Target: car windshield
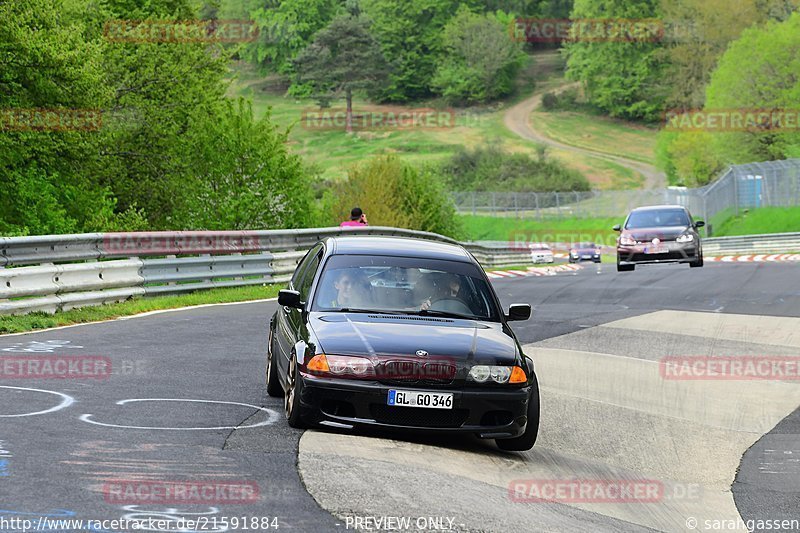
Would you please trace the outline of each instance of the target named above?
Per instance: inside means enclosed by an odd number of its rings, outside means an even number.
[[[369,311],[397,313],[442,315],[492,321],[498,321],[499,317],[492,293],[478,267],[470,263],[412,258],[355,255],[355,256],[332,256],[326,264],[313,298],[312,311]]]
[[[597,246],[593,243],[579,243],[576,247],[576,248],[581,249],[593,249]]]
[[[624,229],[654,228],[657,227],[684,227],[689,226],[689,219],[685,210],[681,209],[655,209],[651,210],[634,211],[630,214]]]

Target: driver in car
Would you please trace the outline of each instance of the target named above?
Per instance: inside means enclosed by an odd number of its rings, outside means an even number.
[[[463,300],[459,296],[461,284],[459,276],[447,273],[440,277],[434,287],[434,294],[426,298],[420,305],[420,310],[425,310],[430,309],[433,304],[442,300],[457,300],[463,304]]]

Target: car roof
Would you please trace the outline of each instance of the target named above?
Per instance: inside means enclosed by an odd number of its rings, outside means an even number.
[[[686,207],[681,205],[654,205],[652,206],[646,206],[634,208],[631,212],[636,211],[661,210],[664,209],[678,209],[686,211]]]
[[[331,255],[375,255],[409,257],[418,258],[447,260],[473,263],[474,261],[469,253],[460,245],[428,240],[403,237],[375,236],[338,236],[325,239]]]

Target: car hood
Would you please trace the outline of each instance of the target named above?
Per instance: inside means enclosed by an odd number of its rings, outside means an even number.
[[[391,356],[416,358],[417,351],[422,350],[428,353],[427,358],[443,358],[457,362],[480,362],[486,364],[514,364],[517,360],[517,345],[514,337],[505,331],[503,324],[460,319],[450,319],[409,315],[392,315],[357,313],[334,313],[312,312],[309,321],[321,351],[328,354],[357,355],[380,358]]]
[[[595,248],[573,248],[572,250],[577,253],[582,254],[593,254],[599,252],[599,250]]]
[[[679,236],[687,232],[689,228],[686,226],[671,226],[667,227],[659,227],[649,228],[629,229],[623,230],[621,234],[629,236],[638,241],[643,242],[649,242],[656,238],[660,239],[662,241],[673,241]]]

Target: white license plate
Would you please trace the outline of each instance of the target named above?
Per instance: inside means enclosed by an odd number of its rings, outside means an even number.
[[[648,247],[644,249],[645,254],[657,254],[668,253],[668,249],[665,247]]]
[[[397,390],[393,389],[388,392],[387,404],[391,406],[402,406],[426,408],[439,409],[452,409],[453,405],[453,393],[441,393],[420,391],[404,390]]]

